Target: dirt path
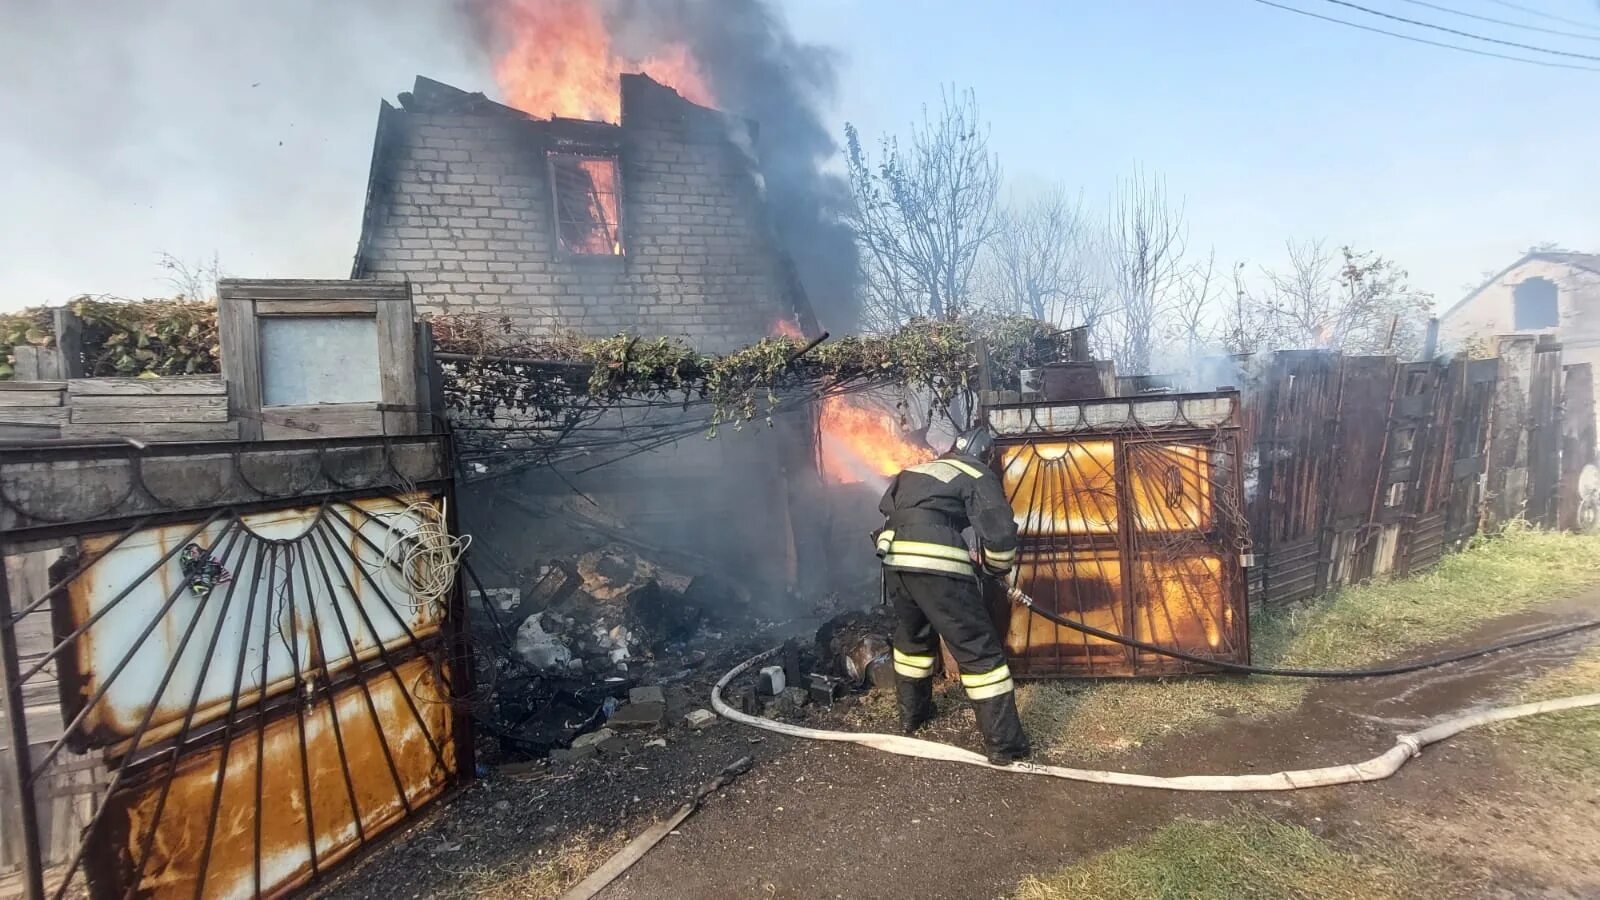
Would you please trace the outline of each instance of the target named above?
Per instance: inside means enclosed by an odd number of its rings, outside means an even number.
[[[1474,795],[1489,803],[1518,788],[1484,737],[1474,736],[1431,751],[1385,783],[1272,795],[1200,795],[1100,787],[899,758],[859,748],[811,744],[766,762],[756,774],[707,807],[602,896],[609,900],[679,897],[970,898],[1004,896],[1026,874],[1047,871],[1135,839],[1179,815],[1222,815],[1239,804],[1285,816],[1330,834],[1381,818],[1400,822],[1393,810],[1415,809],[1418,816],[1446,821],[1465,810]],[[1264,722],[1237,722],[1222,730],[1168,740],[1147,752],[1127,754],[1114,763],[1121,769],[1159,774],[1262,772],[1363,759],[1391,746],[1395,732],[1504,697],[1517,683],[1570,659],[1588,640],[1581,635],[1533,650],[1490,657],[1445,670],[1371,682],[1328,682],[1316,688],[1298,713]],[[1590,617],[1600,605],[1600,592],[1495,622],[1456,643],[1471,647],[1550,624]],[[1583,878],[1550,854],[1548,859],[1526,859],[1502,875],[1511,895],[1560,896]],[[1591,849],[1572,860],[1579,865],[1600,845],[1600,809],[1590,804],[1587,835],[1564,834]],[[1501,809],[1499,845],[1516,830],[1518,817]]]
[[[641,749],[621,762],[601,760],[527,781],[493,777],[473,787],[324,892],[324,896],[391,898],[477,892],[485,873],[526,865],[588,830],[614,844],[671,810],[693,787],[745,752],[758,758],[754,771],[705,803],[699,812],[603,894],[605,900],[676,898],[973,898],[1006,896],[1026,874],[1048,871],[1138,838],[1181,815],[1218,817],[1243,806],[1332,835],[1381,827],[1426,832],[1427,848],[1493,867],[1495,889],[1481,896],[1584,896],[1600,867],[1600,796],[1547,798],[1527,790],[1501,761],[1492,736],[1469,735],[1431,751],[1385,783],[1268,795],[1205,795],[1102,787],[896,757],[862,748],[795,741],[723,723],[705,732],[673,736],[669,748]],[[1503,699],[1521,682],[1569,660],[1590,638],[1577,636],[1529,650],[1501,654],[1447,669],[1374,682],[1322,682],[1297,712],[1265,721],[1238,720],[1209,731],[1167,739],[1096,765],[1157,774],[1261,772],[1365,759],[1392,745],[1393,736],[1422,722]],[[1591,618],[1600,607],[1599,590],[1524,615],[1501,619],[1452,644],[1471,647],[1558,622]],[[1547,834],[1546,820],[1561,826],[1561,835]]]

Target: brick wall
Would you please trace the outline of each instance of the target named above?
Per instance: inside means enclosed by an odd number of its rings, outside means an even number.
[[[622,78],[622,125],[533,119],[482,98],[422,79],[400,108],[386,107],[381,119],[355,277],[407,277],[413,284],[416,303],[421,312],[474,312],[506,317],[520,326],[543,331],[570,329],[599,337],[625,330],[651,335],[681,335],[702,349],[720,351],[742,346],[768,333],[774,320],[795,311],[745,156],[728,135],[745,124],[690,103],[644,76]],[[547,154],[571,147],[613,147],[620,160],[624,256],[574,256],[557,248]]]

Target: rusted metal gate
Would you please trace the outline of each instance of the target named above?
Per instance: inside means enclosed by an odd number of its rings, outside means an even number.
[[[1250,545],[1241,499],[1238,393],[1223,392],[1005,405],[989,409],[1004,484],[1020,526],[1017,584],[1045,608],[1107,631],[1228,661],[1249,661],[1244,575],[1239,562]],[[1010,610],[1005,642],[1013,671],[1024,677],[1164,675],[1204,668],[1081,634],[1016,607]]]
[[[8,725],[4,840],[18,869],[7,877],[28,897],[153,897],[278,896],[308,883],[471,774],[471,733],[457,698],[468,689],[470,663],[460,633],[462,593],[448,574],[442,583],[416,564],[424,533],[446,534],[451,488],[448,445],[439,437],[230,444],[8,450],[0,466],[0,505],[6,566],[21,565],[41,550],[57,555],[43,589],[21,597],[0,591],[0,636]],[[75,828],[46,830],[50,799],[64,784],[77,795]]]

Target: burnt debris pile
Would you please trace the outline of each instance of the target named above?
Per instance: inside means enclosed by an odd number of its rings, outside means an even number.
[[[691,682],[706,661],[744,636],[773,627],[751,615],[743,590],[713,574],[690,574],[670,569],[620,545],[610,545],[567,559],[552,559],[525,570],[518,586],[490,588],[477,584],[472,592],[472,629],[479,681],[472,709],[482,729],[497,745],[498,756],[507,759],[527,758],[573,747],[575,741],[620,717],[648,730],[666,723],[665,687]],[[647,688],[660,698],[641,702],[640,690]]]
[[[676,729],[701,730],[718,721],[708,710],[710,683],[732,663],[791,634],[782,651],[757,677],[736,684],[728,700],[745,711],[781,718],[797,718],[808,705],[823,708],[877,686],[892,687],[893,673],[888,640],[892,623],[882,610],[849,609],[820,623],[818,613],[776,622],[760,619],[743,586],[717,574],[678,571],[618,543],[568,558],[548,560],[526,569],[518,587],[490,588],[474,583],[470,616],[477,682],[469,703],[480,733],[480,754],[486,762],[517,766],[545,756],[556,762],[627,753]]]

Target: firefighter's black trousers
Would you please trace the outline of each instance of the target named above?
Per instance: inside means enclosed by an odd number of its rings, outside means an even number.
[[[959,667],[962,684],[977,713],[978,723],[991,754],[1025,754],[1029,747],[1016,712],[1013,684],[1000,639],[986,611],[978,584],[972,579],[937,574],[887,569],[885,573],[889,598],[897,620],[893,643],[895,669],[899,678],[900,711],[903,725],[910,731],[932,716],[932,683],[940,636],[944,639]]]

